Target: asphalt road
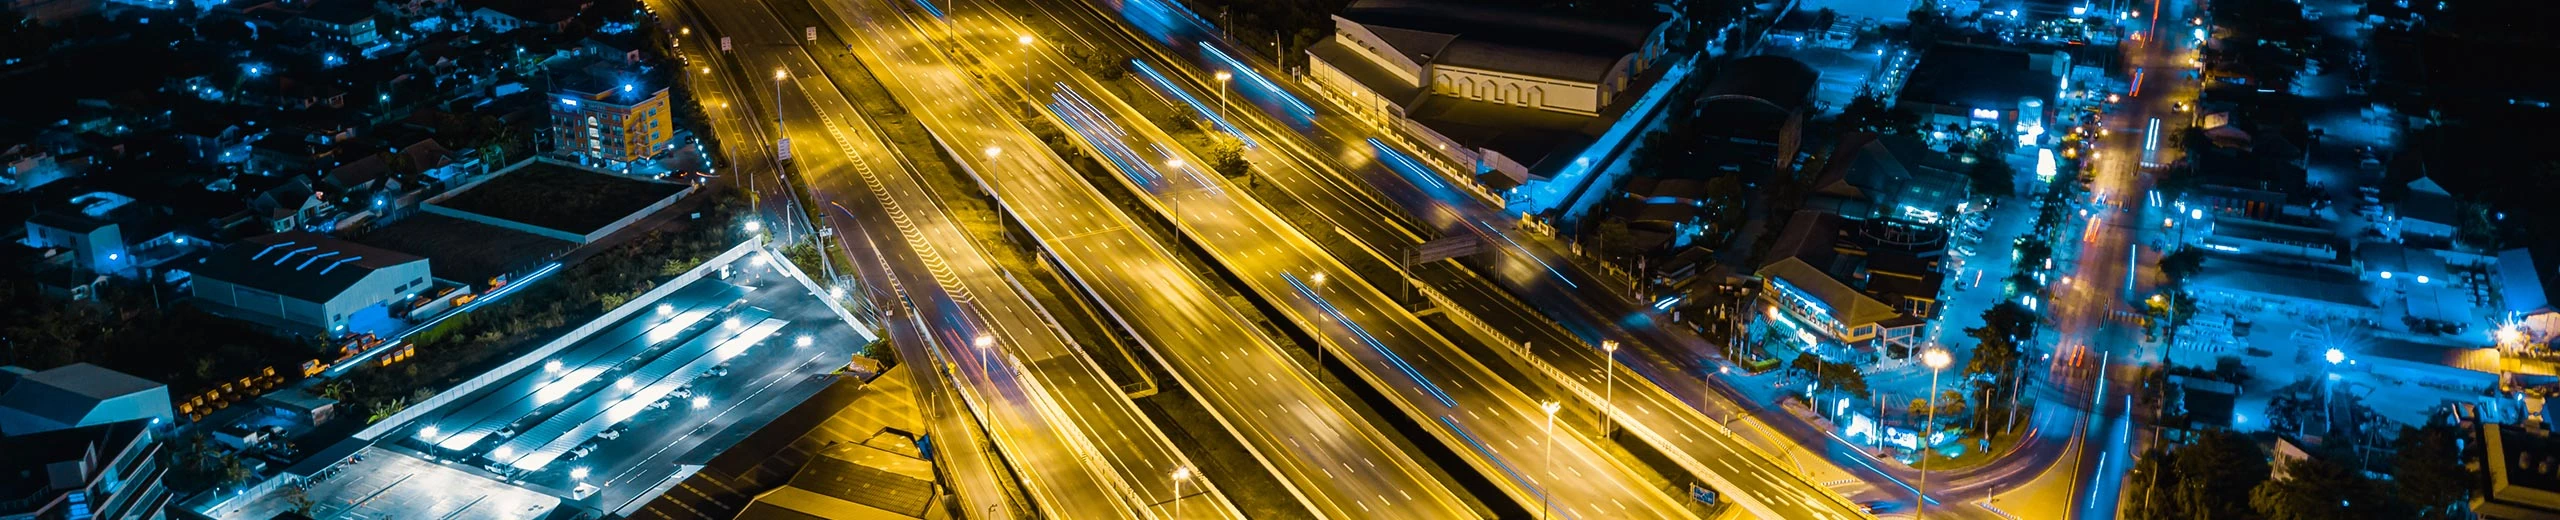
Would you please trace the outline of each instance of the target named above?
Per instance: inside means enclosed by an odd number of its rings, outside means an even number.
[[[1330,115],[1309,118],[1292,103],[1252,89],[1241,79],[1235,83],[1233,120],[1263,146],[1248,152],[1258,165],[1257,173],[1323,213],[1339,231],[1393,252],[1420,240],[1393,223],[1406,220],[1389,212],[1401,210],[1443,233],[1481,234],[1500,252],[1494,272],[1505,274],[1503,286],[1540,303],[1544,316],[1560,316],[1574,336],[1618,338],[1623,343],[1704,346],[1695,336],[1652,325],[1658,318],[1529,240],[1501,238],[1510,228],[1500,211],[1411,163],[1380,159],[1379,145],[1368,140],[1374,131],[1350,118]],[[1775,517],[1848,518],[1863,516],[1858,507],[1823,487],[1792,475],[1786,467],[1724,431],[1710,419],[1746,409],[1717,398],[1704,403],[1711,413],[1684,411],[1684,401],[1706,394],[1693,375],[1707,368],[1695,358],[1627,349],[1620,352],[1616,406],[1635,431],[1697,471],[1723,480],[1717,486],[1762,514]],[[1144,0],[1095,6],[1113,10],[1116,20],[1102,21],[1079,9],[1042,9],[1028,17],[1062,24],[1075,33],[1114,44],[1134,56],[1158,58],[1202,96],[1216,86],[1207,73],[1234,67],[1204,50],[1223,47],[1212,34]],[[1576,379],[1593,394],[1606,393],[1599,371],[1607,364],[1590,342],[1533,342],[1539,358],[1567,373],[1589,374]],[[1540,313],[1496,312],[1525,305],[1494,294],[1455,294],[1461,303],[1480,315],[1535,319]],[[1640,376],[1667,389],[1639,391],[1631,383]],[[1392,207],[1358,192],[1375,189]],[[1841,444],[1831,450],[1855,454],[1856,448]],[[1158,46],[1131,43],[1157,37]],[[1330,114],[1329,105],[1316,103],[1317,111]],[[1222,51],[1228,57],[1244,55],[1230,49]],[[1186,214],[1193,200],[1184,198]]]
[[[1282,353],[1280,344],[1250,323],[1151,237],[1011,118],[1003,102],[980,90],[952,55],[939,52],[948,26],[921,10],[880,2],[827,2],[840,24],[864,39],[857,49],[903,103],[949,144],[973,170],[1086,291],[1166,365],[1186,388],[1199,397],[1308,508],[1327,517],[1461,518],[1475,516],[1462,499],[1312,378],[1309,370]],[[1022,46],[1007,32],[989,51],[959,54],[988,65],[1020,62]]]
[[[1031,505],[1050,515],[1072,517],[1130,517],[1151,507],[1144,494],[1130,491],[1189,463],[1050,322],[1050,318],[982,254],[904,158],[895,153],[864,113],[828,79],[827,71],[802,46],[801,32],[785,25],[764,3],[699,3],[720,36],[729,36],[740,76],[765,79],[777,68],[794,80],[784,82],[784,130],[792,139],[797,163],[793,168],[809,185],[843,249],[870,253],[880,269],[864,268],[874,287],[889,291],[875,296],[898,314],[891,324],[895,338],[930,339],[935,350],[905,357],[911,363],[929,363],[957,386],[1011,468],[1029,488]],[[1028,513],[998,486],[963,481],[961,492],[970,512],[994,511],[1000,516]],[[1222,495],[1210,487],[1203,502],[1224,505]],[[976,346],[981,335],[992,339],[986,350]],[[967,441],[946,438],[937,448]]]
[[[2195,26],[2189,23],[2192,3],[2181,0],[2156,0],[2142,14],[2149,19],[2134,31],[2143,34],[2140,42],[2126,41],[2118,74],[2134,78],[2131,95],[2101,121],[2110,134],[2099,142],[2090,202],[2095,220],[2086,222],[2071,288],[2057,296],[2054,325],[2061,338],[2052,369],[2057,386],[2070,390],[2087,413],[2079,430],[2077,489],[2069,509],[2078,518],[2116,518],[2125,473],[2131,471],[2133,451],[2146,435],[2138,429],[2131,403],[2140,367],[2160,354],[2146,350],[2138,327],[2107,318],[2118,311],[2138,311],[2129,302],[2154,291],[2159,282],[2154,266],[2161,251],[2140,245],[2143,239],[2172,229],[2162,226],[2167,211],[2147,207],[2158,167],[2179,161],[2176,135],[2189,124],[2192,113],[2175,107],[2195,105],[2201,83],[2185,76],[2194,70]]]
[[[1050,113],[1084,136],[1093,153],[1109,159],[1133,190],[1150,195],[1147,202],[1175,221],[1217,259],[1299,325],[1317,333],[1336,354],[1348,356],[1356,370],[1480,470],[1533,510],[1549,502],[1562,517],[1678,517],[1690,515],[1689,506],[1660,491],[1593,445],[1584,428],[1559,423],[1552,453],[1538,403],[1448,342],[1287,223],[1247,197],[1232,195],[1232,189],[1152,124],[1070,66],[1056,52],[1039,52],[1029,61],[990,60],[999,67],[990,75],[1008,80],[1033,98],[1047,91],[1055,100]],[[962,36],[981,48],[1002,48],[1027,29],[994,25],[1011,17],[983,17],[973,3],[955,3],[949,14],[959,20]]]

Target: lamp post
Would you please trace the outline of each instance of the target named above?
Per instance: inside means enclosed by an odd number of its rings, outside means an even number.
[[[1167,199],[1172,212],[1173,224],[1178,228],[1181,224],[1181,207],[1178,188],[1168,183]],[[1179,175],[1187,165],[1187,161],[1180,158],[1174,158],[1167,161],[1167,167]]]
[[[2328,435],[2334,427],[2332,405],[2335,382],[2338,378],[2335,367],[2346,359],[2343,351],[2336,348],[2328,348],[2324,354],[2324,360],[2329,364],[2324,378],[2321,404],[2323,415],[2324,425],[2322,435]]]
[[[1180,518],[1181,502],[1183,496],[1182,491],[1183,484],[1193,476],[1192,470],[1187,466],[1182,466],[1174,470],[1171,475],[1174,489],[1173,504],[1173,517]]]
[[[980,334],[973,339],[972,344],[980,353],[982,370],[991,377],[993,370],[991,359],[991,352],[996,340],[989,334]]]
[[[1925,518],[1926,494],[1928,478],[1927,465],[1930,440],[1934,433],[1934,423],[1937,407],[1935,400],[1938,389],[1939,375],[1943,369],[1951,363],[1951,358],[1945,350],[1933,347],[1923,353],[1923,361],[1932,371],[1930,390],[1926,400],[1928,408],[1927,420],[1923,425],[1923,432],[1918,443],[1922,448],[1920,456],[1920,465],[1919,496],[1915,502],[1915,518]]]
[[[1549,479],[1540,482],[1551,482],[1553,477],[1552,464],[1552,446],[1555,441],[1554,430],[1554,418],[1560,407],[1559,403],[1552,401],[1546,401],[1539,406],[1545,415],[1545,433],[1546,439],[1543,445],[1542,464],[1546,467],[1544,472]],[[1547,520],[1551,508],[1552,500],[1552,494],[1541,493],[1541,520]]]
[[[1328,279],[1327,275],[1320,271],[1311,274],[1309,278],[1316,287],[1319,296]],[[1318,370],[1324,370],[1323,363],[1325,348],[1320,344],[1314,346],[1315,354],[1316,366]]]
[[[1221,122],[1226,117],[1227,95],[1228,86],[1233,76],[1230,72],[1224,71],[1219,71],[1214,74],[1215,79],[1219,84],[1220,90],[1217,116]]]
[[[1603,436],[1608,435],[1614,431],[1614,354],[1618,349],[1616,340],[1604,340],[1601,345],[1606,361],[1604,365],[1604,395],[1602,415],[1604,420]]]

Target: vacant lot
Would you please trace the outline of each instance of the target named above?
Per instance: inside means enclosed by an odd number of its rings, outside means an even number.
[[[582,235],[591,233],[684,189],[681,185],[634,180],[536,161],[506,175],[488,181],[437,204],[448,208]]]

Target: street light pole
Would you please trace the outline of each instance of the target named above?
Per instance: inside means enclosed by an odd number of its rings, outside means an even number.
[[[1921,447],[1920,462],[1919,496],[1915,502],[1915,519],[1925,518],[1926,492],[1929,473],[1927,469],[1930,450],[1930,438],[1934,435],[1935,419],[1937,408],[1935,401],[1938,390],[1939,376],[1943,368],[1950,364],[1951,358],[1945,350],[1934,347],[1923,353],[1923,362],[1933,370],[1929,394],[1924,401],[1928,408],[1927,420],[1923,425],[1923,432],[1918,443]]]
[[[1225,71],[1219,71],[1214,74],[1215,80],[1220,84],[1219,99],[1217,115],[1220,122],[1223,122],[1226,117],[1227,105],[1227,94],[1228,86],[1232,78],[1232,73]]]
[[[1603,436],[1614,433],[1614,354],[1618,349],[1618,343],[1613,340],[1604,340],[1601,345],[1606,361],[1604,365],[1604,397],[1602,414],[1604,421]]]
[[[1542,446],[1546,480],[1542,480],[1542,486],[1547,482],[1551,482],[1554,475],[1552,469],[1553,458],[1552,453],[1555,440],[1554,429],[1554,418],[1560,407],[1559,403],[1552,401],[1541,403],[1540,408],[1545,414],[1545,432],[1546,440]],[[1541,508],[1540,519],[1546,520],[1550,512],[1553,498],[1551,494],[1539,493],[1542,499],[1540,504]]]
[[[991,335],[982,334],[973,339],[972,344],[980,353],[982,370],[992,378],[993,370],[991,358],[991,351],[995,341]]]
[[[1192,475],[1191,467],[1183,466],[1176,469],[1172,474],[1174,491],[1173,502],[1173,517],[1179,519],[1181,515],[1182,486]]]

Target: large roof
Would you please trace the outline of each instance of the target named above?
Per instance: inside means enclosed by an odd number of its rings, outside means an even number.
[[[1368,0],[1355,3],[1339,16],[1362,25],[1421,62],[1555,78],[1597,82],[1627,56],[1641,52],[1652,33],[1668,19],[1657,14],[1644,19],[1620,21],[1585,18],[1452,0]]]
[[[1914,67],[1899,94],[1899,101],[1961,107],[2013,110],[2021,99],[2030,98],[2050,101],[2060,85],[2061,77],[2048,70],[2034,70],[2037,57],[2025,50],[1965,44],[1940,44],[1927,49]]]
[[[1788,57],[1773,55],[1762,55],[1738,59],[1722,67],[1702,92],[1703,97],[1742,96],[1767,101],[1789,111],[1799,109],[1810,100],[1820,78],[1820,73],[1805,63]]]
[[[195,275],[276,293],[311,302],[327,302],[375,270],[427,260],[416,256],[341,240],[315,233],[297,231],[249,238],[222,250],[208,254],[187,269]]]
[[[79,363],[31,373],[0,372],[0,424],[17,425],[21,430],[30,425],[43,429],[76,426],[87,420],[99,403],[164,387],[161,384],[91,364]],[[0,435],[19,432],[0,431]]]
[[[1757,273],[1764,278],[1780,280],[1831,308],[1834,313],[1833,318],[1851,326],[1881,322],[1902,316],[1900,312],[1891,305],[1864,294],[1832,277],[1827,273],[1795,257],[1785,257],[1764,267]]]

